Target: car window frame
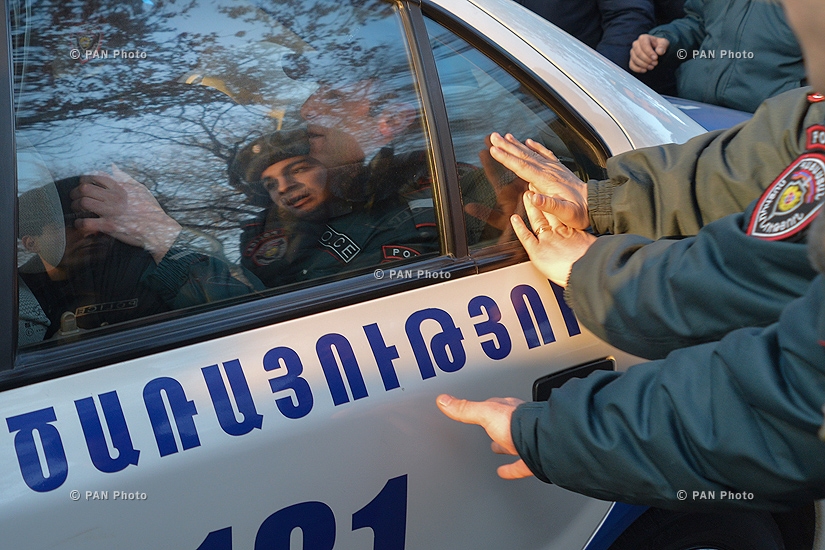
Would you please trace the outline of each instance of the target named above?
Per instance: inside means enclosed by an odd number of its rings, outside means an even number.
[[[102,367],[180,347],[205,342],[213,339],[438,283],[444,279],[424,278],[376,278],[373,274],[375,267],[366,268],[346,278],[262,297],[253,295],[237,303],[217,304],[202,311],[180,316],[175,312],[130,321],[129,326],[101,337],[94,337],[43,348],[17,349],[17,249],[17,189],[16,162],[12,161],[12,168],[0,176],[0,205],[15,214],[0,222],[0,240],[14,250],[0,270],[2,281],[14,292],[0,300],[0,320],[6,319],[13,329],[0,336],[0,349],[5,350],[0,365],[0,391]],[[433,155],[433,189],[442,250],[441,255],[398,265],[448,273],[454,279],[477,273],[477,267],[468,254],[464,225],[457,179],[453,182],[445,167],[450,165],[451,142],[437,139],[446,121],[446,112],[438,85],[436,94],[427,80],[436,66],[427,42],[422,50],[420,40],[423,23],[418,6],[402,0],[395,2],[410,51],[412,71],[419,84],[425,128]],[[8,159],[16,159],[13,104],[13,71],[7,10],[3,32],[2,52],[8,84],[0,93],[0,146]],[[0,0],[4,8],[8,9],[7,1]]]
[[[540,101],[551,109],[573,130],[591,146],[599,164],[604,168],[608,159],[611,155],[610,149],[591,124],[585,119],[563,98],[556,93],[543,79],[508,52],[503,50],[486,36],[476,32],[466,23],[462,21],[439,5],[426,0],[422,0],[419,12],[422,17],[421,23],[427,43],[430,57],[433,57],[423,17],[427,17],[448,29],[501,67]],[[472,249],[469,253],[478,267],[479,272],[485,272],[516,264],[527,260],[526,252],[518,241],[514,240],[506,243],[494,244]],[[448,146],[452,152],[452,139],[448,122],[446,136],[450,136]],[[438,82],[437,75],[435,79],[428,81],[428,85]],[[456,157],[451,153],[454,166]],[[501,27],[504,32],[512,32],[505,28]]]
[[[0,70],[4,76],[2,80],[5,84],[0,87],[0,158],[10,159],[0,172],[0,209],[12,215],[0,217],[0,249],[15,251],[5,259],[0,259],[0,288],[10,289],[10,293],[4,293],[0,301],[0,327],[7,326],[9,330],[0,331],[0,369],[12,365],[16,354],[18,301],[16,248],[17,244],[16,232],[17,222],[17,184],[16,163],[10,160],[16,158],[14,131],[13,78],[13,65],[11,61],[11,41],[9,19],[9,6],[5,0],[0,1],[6,21],[0,27]]]

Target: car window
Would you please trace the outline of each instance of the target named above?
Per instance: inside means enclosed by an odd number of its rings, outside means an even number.
[[[431,154],[397,5],[377,0],[237,1],[50,1],[11,3],[18,180],[18,267],[21,345],[93,335],[150,315],[168,318],[213,304],[282,292],[364,272],[374,266],[440,253],[431,186]]]
[[[496,62],[450,30],[431,19],[425,21],[442,88],[459,175],[464,206],[468,243],[475,248],[516,239],[507,220],[512,212],[523,213],[521,196],[527,185],[511,172],[504,169],[489,156],[487,138],[492,132],[511,133],[520,140],[531,138],[553,151],[559,160],[583,180],[603,175],[603,163],[596,149],[555,110],[542,101],[535,93]]]

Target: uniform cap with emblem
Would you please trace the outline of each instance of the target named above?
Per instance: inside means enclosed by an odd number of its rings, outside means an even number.
[[[278,162],[295,157],[308,155],[310,151],[310,146],[307,132],[301,128],[297,130],[276,132],[258,138],[241,148],[234,156],[229,164],[229,181],[232,186],[245,194],[252,205],[265,207],[271,204],[270,196],[261,183],[261,175],[270,166]]]

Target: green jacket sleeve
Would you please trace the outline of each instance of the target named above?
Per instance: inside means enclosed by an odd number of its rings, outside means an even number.
[[[209,249],[182,233],[158,265],[149,268],[142,276],[142,283],[151,287],[171,309],[180,309],[249,294],[266,288],[255,275],[242,267],[230,265],[217,250]]]
[[[753,202],[745,213],[731,215],[705,226],[694,238],[653,240],[633,235],[601,236],[586,254],[574,264],[565,296],[580,322],[600,338],[629,353],[651,359],[664,357],[674,349],[719,340],[732,330],[743,327],[764,327],[776,322],[783,308],[791,301],[803,295],[816,273],[807,260],[807,248],[804,242],[776,242],[757,239],[746,235],[747,224],[754,206]]]
[[[597,234],[633,233],[655,239],[666,236],[695,235],[702,226],[726,215],[743,211],[790,163],[804,151],[806,144],[806,127],[825,121],[825,102],[811,103],[806,99],[810,89],[797,89],[765,101],[749,121],[728,130],[700,135],[684,144],[671,144],[632,151],[610,158],[607,164],[608,180],[588,182],[588,202],[592,227]]]
[[[685,16],[669,23],[654,28],[648,33],[654,36],[666,38],[670,43],[666,55],[675,57],[675,52],[679,49],[693,50],[698,49],[707,33],[702,9],[703,0],[687,0],[684,4]]]
[[[664,360],[633,366],[625,373],[598,373],[581,380],[573,380],[553,392],[548,402],[521,404],[512,417],[511,429],[516,448],[531,470],[541,479],[596,498],[671,508],[708,509],[709,505],[779,509],[825,497],[825,443],[816,436],[822,423],[825,393],[825,282],[818,276],[806,294],[787,306],[778,323],[764,329],[745,328],[732,332],[719,342],[674,351]],[[754,494],[752,499],[703,501],[692,499],[693,491],[743,491]],[[679,491],[686,490],[686,498],[681,501]]]

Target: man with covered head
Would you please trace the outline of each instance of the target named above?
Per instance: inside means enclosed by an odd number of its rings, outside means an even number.
[[[371,195],[367,201],[360,192],[365,188],[360,185],[355,197],[351,196],[353,186],[360,182],[361,170],[348,165],[327,166],[312,154],[311,136],[304,129],[271,133],[243,146],[229,166],[230,184],[246,193],[249,203],[266,208],[256,218],[243,224],[241,242],[242,264],[270,287],[331,275],[346,270],[409,258],[438,249],[437,235],[429,225],[421,225],[405,199],[399,193],[388,193],[384,196]]]
[[[20,304],[33,312],[37,310],[29,298],[34,298],[44,314],[29,325],[20,326],[24,333],[21,343],[32,343],[59,334],[66,335],[80,329],[91,329],[154,314],[248,293],[249,283],[237,280],[223,260],[186,249],[176,244],[180,225],[174,235],[155,227],[155,244],[169,240],[169,245],[138,246],[139,239],[149,240],[129,233],[122,224],[117,231],[105,232],[111,222],[82,207],[82,203],[72,198],[80,195],[80,188],[92,186],[104,195],[88,192],[84,195],[105,197],[110,190],[103,186],[119,177],[124,184],[140,186],[143,190],[135,193],[144,199],[145,209],[131,214],[153,228],[151,212],[164,213],[145,187],[134,181],[129,182],[115,168],[115,174],[66,178],[25,192],[19,196],[19,237],[24,248],[35,255],[18,269],[25,287],[21,295],[28,299]]]

